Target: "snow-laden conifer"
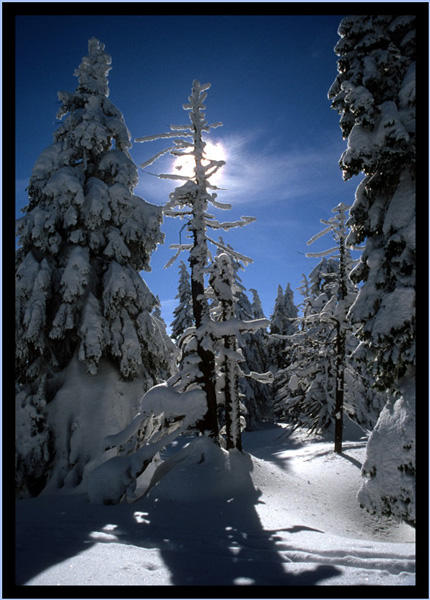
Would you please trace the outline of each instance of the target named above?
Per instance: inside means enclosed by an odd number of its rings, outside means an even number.
[[[157,301],[138,273],[148,269],[151,254],[164,237],[160,230],[162,210],[133,194],[138,179],[137,168],[129,154],[130,136],[121,113],[108,98],[108,74],[112,60],[100,42],[93,37],[88,43],[88,53],[75,73],[79,83],[74,93],[58,92],[61,105],[57,115],[59,120],[52,145],[42,152],[34,165],[28,188],[29,201],[17,226],[19,245],[16,256],[16,369],[19,388],[17,410],[24,413],[19,417],[17,470],[20,488],[28,490],[33,468],[49,473],[49,460],[36,467],[23,432],[31,429],[34,445],[44,444],[51,449],[38,453],[52,458],[53,446],[73,434],[59,430],[49,406],[62,386],[70,384],[68,366],[75,360],[83,374],[97,375],[101,362],[105,361],[125,380],[140,379],[141,393],[170,372],[174,349],[159,321],[150,315]],[[60,452],[57,446],[55,460],[59,459]],[[33,423],[24,426],[25,418]]]
[[[351,359],[351,354],[357,345],[353,331],[347,319],[347,313],[358,291],[348,277],[354,265],[350,249],[346,243],[347,233],[346,221],[349,207],[342,202],[332,210],[334,216],[327,220],[320,220],[326,227],[310,239],[308,245],[327,234],[331,234],[336,245],[324,251],[307,254],[313,257],[323,257],[312,271],[308,279],[304,279],[302,290],[305,295],[302,318],[298,319],[298,331],[289,338],[291,346],[291,364],[278,375],[276,413],[296,426],[303,426],[312,431],[322,431],[334,423],[335,449],[339,454],[342,450],[343,412],[366,427],[373,421],[367,413],[371,404],[375,404],[375,394],[366,390],[369,380],[359,372]]]
[[[284,292],[281,285],[278,286],[278,291],[273,311],[270,320],[270,335],[267,348],[269,363],[274,371],[285,368],[288,362],[289,343],[288,339],[296,330],[296,319],[299,311],[294,303],[294,295],[288,282]]]
[[[173,312],[174,319],[171,324],[171,337],[177,341],[187,328],[192,327],[194,324],[192,309],[192,299],[190,277],[186,264],[182,261],[180,261],[179,276],[178,293],[176,297],[178,300],[178,305]]]
[[[339,162],[345,179],[363,173],[364,177],[358,185],[349,223],[351,229],[350,238],[351,243],[365,243],[365,250],[352,276],[355,282],[362,282],[358,296],[351,310],[351,320],[359,326],[358,334],[361,342],[355,355],[371,367],[378,387],[389,390],[399,401],[398,410],[389,411],[398,422],[399,437],[403,435],[403,422],[412,421],[415,408],[414,386],[404,384],[405,378],[415,382],[415,159],[415,15],[377,15],[373,16],[347,16],[341,23],[338,31],[341,38],[335,48],[338,58],[338,74],[329,92],[333,108],[341,114],[340,125],[348,145]],[[414,519],[414,445],[408,441],[396,468],[405,473],[404,465],[408,465],[403,487],[409,491],[400,502],[391,496],[387,503],[395,514],[410,521]],[[369,445],[369,460],[382,454],[376,450],[376,439],[383,440],[382,431],[393,432],[394,423],[389,424],[385,413],[377,434]],[[370,482],[367,506],[377,506],[381,503],[374,494],[384,494],[383,486]],[[384,478],[385,462],[368,471],[372,478]],[[406,390],[413,396],[403,397],[402,390]]]
[[[243,360],[240,364],[241,375],[239,379],[239,388],[243,405],[246,410],[246,428],[250,430],[255,428],[259,422],[273,417],[272,410],[273,398],[272,387],[266,378],[262,381],[249,375],[253,373],[265,373],[269,371],[267,326],[263,326],[252,333],[243,332],[242,341],[240,348],[243,355]],[[234,315],[238,320],[246,321],[263,319],[267,323],[258,294],[257,290],[250,290],[254,296],[252,304],[246,294],[246,290],[238,273],[244,270],[244,265],[238,260],[230,257],[231,265],[233,270],[232,287],[235,291],[234,296]],[[221,237],[220,242],[225,245]],[[231,246],[226,246],[232,250]],[[218,254],[223,253],[218,250]]]
[[[182,181],[181,185],[170,194],[169,201],[164,209],[164,215],[187,220],[186,228],[190,242],[170,245],[177,252],[166,266],[170,266],[182,251],[188,251],[191,274],[191,287],[194,323],[197,331],[210,319],[209,307],[205,293],[205,281],[206,271],[210,263],[211,256],[209,244],[248,264],[251,260],[212,238],[208,234],[209,229],[226,231],[232,228],[245,226],[256,219],[247,216],[233,222],[221,222],[208,212],[209,206],[223,210],[231,207],[217,200],[216,187],[209,179],[224,165],[224,161],[214,160],[206,154],[204,137],[211,129],[221,126],[220,122],[210,124],[206,121],[204,104],[210,84],[202,84],[195,80],[187,103],[182,106],[189,113],[190,125],[172,125],[169,132],[138,138],[136,142],[146,142],[162,139],[170,139],[174,143],[143,163],[141,168],[146,168],[161,156],[169,152],[173,157],[190,156],[193,161],[193,173],[191,177],[178,174],[159,174],[159,178]],[[197,379],[206,394],[208,410],[201,428],[208,431],[216,439],[218,434],[214,356],[210,347],[204,347],[198,335],[197,351],[200,361],[198,366]]]
[[[256,399],[252,396],[248,399],[245,392],[253,389],[252,385],[244,386],[243,381],[267,384],[271,379],[270,374],[254,370],[250,351],[249,343],[260,329],[267,327],[269,320],[262,318],[252,320],[248,311],[244,310],[244,299],[247,300],[237,275],[234,263],[230,256],[222,252],[215,257],[209,272],[209,281],[213,303],[211,310],[212,319],[219,325],[211,324],[209,330],[214,350],[217,377],[216,384],[218,400],[225,422],[226,449],[235,448],[241,449],[241,430],[246,424],[246,419],[241,417],[241,410],[246,408],[252,419],[256,419],[255,408],[250,402]]]

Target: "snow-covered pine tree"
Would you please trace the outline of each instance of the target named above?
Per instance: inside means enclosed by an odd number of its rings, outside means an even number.
[[[239,392],[239,367],[238,363],[243,361],[243,356],[238,347],[237,332],[235,313],[235,306],[240,288],[236,286],[234,272],[230,256],[225,253],[220,253],[215,257],[210,270],[209,281],[216,304],[212,309],[212,315],[222,326],[227,331],[213,331],[214,343],[216,355],[215,360],[217,377],[216,382],[219,400],[224,409],[226,448],[228,450],[233,448],[242,449],[241,432],[242,428]]]
[[[236,310],[240,297],[243,293],[241,285],[237,285],[237,277],[231,256],[225,253],[219,253],[214,259],[209,271],[209,283],[211,287],[211,293],[215,301],[210,310],[214,321],[207,325],[207,329],[212,341],[215,352],[215,358],[217,377],[217,387],[219,402],[224,409],[226,445],[227,449],[236,448],[242,450],[241,435],[241,430],[246,424],[240,413],[241,408],[239,383],[244,377],[266,383],[271,382],[271,374],[250,371],[247,364],[246,374],[238,364],[247,362],[243,351],[247,346],[249,335],[270,324],[267,319],[249,320],[244,319],[240,309]]]
[[[192,242],[185,244],[175,244],[170,246],[178,251],[169,262],[169,266],[183,250],[189,251],[191,275],[191,288],[194,320],[197,332],[197,353],[200,359],[197,372],[197,381],[206,394],[208,409],[204,420],[201,424],[201,429],[208,431],[215,440],[218,436],[217,409],[215,387],[215,371],[214,356],[212,350],[202,344],[198,332],[210,319],[209,307],[205,293],[205,276],[210,258],[208,243],[247,263],[252,260],[239,254],[208,236],[208,229],[225,230],[246,225],[254,221],[253,217],[244,217],[234,222],[220,222],[208,212],[209,204],[218,209],[230,209],[230,205],[219,202],[215,191],[217,188],[209,179],[224,165],[224,161],[214,160],[207,156],[205,151],[206,143],[203,139],[203,134],[208,134],[211,129],[223,125],[219,122],[208,124],[205,117],[205,101],[210,84],[201,85],[196,79],[193,84],[189,101],[182,106],[189,112],[190,125],[171,125],[171,132],[138,138],[136,142],[146,142],[161,139],[173,139],[173,145],[162,151],[141,165],[143,169],[168,152],[176,158],[180,156],[191,156],[194,164],[194,171],[191,177],[177,174],[159,174],[160,178],[178,180],[184,182],[170,194],[170,199],[164,210],[165,216],[187,218],[186,229]]]
[[[273,313],[270,319],[270,335],[268,346],[269,360],[273,370],[281,369],[285,368],[288,361],[288,336],[292,335],[296,330],[296,319],[298,314],[298,310],[294,303],[294,296],[289,283],[288,283],[284,292],[281,285],[278,286],[278,292],[274,307]]]
[[[268,385],[266,379],[262,382],[248,375],[252,373],[266,373],[269,369],[267,354],[267,327],[263,327],[251,333],[243,333],[243,342],[240,346],[244,359],[240,366],[242,375],[239,380],[239,388],[243,404],[246,409],[246,428],[250,430],[254,429],[259,421],[272,416],[272,407],[273,401],[272,386]],[[238,319],[246,322],[257,319],[266,319],[256,290],[251,290],[253,294],[253,305],[249,300],[238,272],[245,269],[239,260],[230,257],[233,274],[232,286],[236,289],[234,296],[234,316]],[[224,241],[220,238],[221,245],[225,246]],[[219,249],[218,254],[223,253]],[[231,246],[226,246],[232,250]]]
[[[307,313],[306,317],[298,318],[299,330],[290,337],[290,362],[287,367],[278,371],[275,380],[275,396],[274,411],[279,420],[287,422],[294,428],[301,427],[308,429],[310,433],[323,431],[331,425],[334,401],[334,374],[333,353],[331,345],[333,333],[333,325],[326,319],[322,320],[318,317],[329,301],[326,293],[322,293],[315,297],[306,297]]]
[[[264,312],[260,298],[257,290],[252,288],[251,287],[249,291],[252,293],[252,302],[251,306],[253,318],[257,319],[260,318],[265,318]]]
[[[179,301],[179,305],[175,308],[173,313],[174,319],[171,324],[171,336],[174,340],[178,340],[180,338],[187,328],[194,326],[192,307],[192,299],[190,279],[190,275],[184,262],[181,260],[179,270],[179,276],[178,293],[176,297]]]
[[[356,294],[349,284],[349,275],[352,265],[350,252],[346,245],[346,214],[350,207],[341,203],[331,210],[336,215],[327,221],[320,221],[328,227],[308,241],[308,245],[327,233],[331,233],[337,246],[322,253],[307,254],[310,256],[325,256],[339,252],[334,256],[338,259],[339,271],[335,289],[336,303],[332,318],[335,326],[335,398],[334,417],[335,425],[335,452],[340,454],[342,450],[345,373],[346,361],[346,338],[348,326],[346,319],[346,313]]]
[[[278,294],[276,299],[273,313],[271,317],[270,332],[273,334],[286,335],[290,335],[295,331],[294,321],[298,313],[297,308],[294,303],[293,291],[291,290],[290,283],[288,283],[284,292],[281,286],[278,286]]]
[[[57,116],[60,120],[51,146],[44,150],[34,165],[28,190],[29,202],[18,224],[19,245],[16,255],[16,369],[18,385],[17,405],[17,485],[21,492],[33,494],[40,492],[56,464],[60,471],[55,485],[61,486],[67,477],[73,484],[81,480],[85,463],[93,459],[99,437],[106,435],[102,424],[111,417],[119,428],[133,415],[136,403],[147,388],[171,373],[174,346],[159,321],[150,315],[157,301],[139,274],[143,270],[148,271],[151,252],[164,240],[160,228],[163,210],[134,195],[133,190],[137,183],[137,168],[129,154],[130,136],[121,113],[108,98],[108,74],[112,60],[100,42],[93,37],[88,43],[88,53],[75,73],[79,83],[75,93],[59,92],[61,106]],[[72,399],[72,378],[83,383],[85,399],[80,392]],[[125,407],[112,409],[109,399],[116,395],[115,402]],[[89,408],[97,405],[99,412],[89,417]],[[135,381],[129,388],[119,379]],[[94,431],[94,418],[99,420],[98,432]],[[92,389],[92,381],[102,388]]]
[[[291,365],[280,372],[276,408],[277,413],[286,417],[296,426],[304,426],[313,431],[323,430],[334,422],[335,432],[335,451],[340,453],[342,449],[342,426],[344,409],[351,416],[362,423],[370,402],[374,402],[373,393],[369,396],[365,391],[364,378],[357,373],[349,355],[356,345],[354,336],[346,317],[348,309],[356,297],[357,290],[348,277],[354,263],[346,243],[347,233],[346,223],[348,207],[342,203],[333,209],[335,216],[327,220],[320,220],[327,227],[308,242],[309,245],[327,233],[331,233],[336,243],[336,247],[320,252],[307,254],[322,259],[304,282],[303,292],[312,296],[305,298],[303,316],[300,320],[299,331],[291,337],[293,359]]]
[[[273,419],[273,385],[268,385],[268,380],[263,383],[255,379],[246,376],[241,382],[242,390],[244,394],[247,411],[247,429],[253,429],[260,422]],[[243,352],[245,358],[245,362],[241,369],[246,373],[250,372],[265,373],[270,371],[268,348],[269,333],[267,327],[263,327],[252,334],[243,334],[246,342]],[[253,299],[251,305],[251,319],[266,319],[258,293],[256,289],[250,289]]]
[[[415,15],[378,15],[374,16],[348,16],[342,20],[338,32],[341,37],[335,48],[338,57],[338,74],[329,91],[332,107],[341,114],[340,125],[344,138],[348,138],[348,145],[340,160],[345,180],[364,172],[364,177],[358,186],[349,222],[351,243],[365,243],[365,248],[359,264],[351,275],[356,283],[362,282],[357,299],[351,309],[351,320],[360,326],[358,333],[361,343],[355,354],[372,367],[377,387],[391,391],[392,397],[386,410],[382,414],[375,435],[370,438],[364,472],[370,479],[359,498],[370,510],[389,512],[412,523],[415,519],[415,440],[412,432],[415,418],[415,242],[415,65],[416,61],[415,38]],[[395,462],[381,450],[381,444],[394,434],[402,448]],[[401,474],[397,494],[392,494],[389,472],[393,481]]]

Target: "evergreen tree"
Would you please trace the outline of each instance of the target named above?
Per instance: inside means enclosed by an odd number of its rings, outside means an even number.
[[[189,111],[190,125],[172,125],[170,132],[136,139],[141,142],[173,138],[174,145],[160,152],[140,166],[143,168],[153,163],[157,158],[169,152],[174,156],[192,156],[194,163],[194,172],[192,176],[173,174],[160,174],[160,178],[179,180],[184,182],[170,194],[170,199],[163,212],[168,216],[187,218],[187,230],[192,243],[171,245],[178,251],[168,264],[169,266],[183,249],[189,251],[191,275],[191,286],[193,314],[196,329],[197,351],[200,360],[198,368],[197,382],[202,388],[206,396],[208,409],[204,421],[200,425],[202,430],[208,431],[215,440],[218,435],[217,408],[215,386],[215,366],[213,351],[202,344],[199,329],[205,330],[205,326],[210,320],[209,306],[205,293],[205,274],[210,262],[209,243],[235,257],[246,262],[251,260],[226,247],[208,236],[208,229],[228,230],[234,227],[243,226],[255,220],[248,216],[234,222],[220,222],[208,212],[209,204],[218,209],[227,209],[231,207],[216,200],[218,194],[210,191],[219,189],[210,182],[210,178],[224,165],[224,161],[213,160],[206,155],[203,134],[222,124],[218,122],[209,125],[205,117],[205,101],[210,84],[201,85],[196,79],[193,84],[189,102],[183,105],[184,110]]]
[[[340,40],[334,49],[338,55],[338,74],[329,92],[333,108],[341,114],[340,125],[344,138],[348,138],[348,146],[339,161],[345,180],[364,172],[364,177],[358,187],[349,223],[351,243],[365,243],[365,248],[359,264],[351,275],[355,282],[362,282],[357,299],[351,310],[351,320],[359,326],[358,333],[361,343],[355,354],[372,368],[377,387],[391,392],[392,398],[374,437],[368,441],[368,466],[364,469],[370,478],[365,505],[378,511],[382,504],[396,515],[409,521],[414,521],[415,469],[415,441],[411,439],[405,423],[414,422],[415,404],[414,386],[415,374],[415,142],[415,15],[380,15],[375,16],[351,16],[344,18],[339,27]],[[385,430],[387,437],[396,431],[403,448],[397,463],[385,461],[378,447]],[[394,480],[400,470],[404,475],[399,496],[384,491],[385,472],[390,471]]]
[[[265,373],[270,369],[267,357],[267,328],[263,327],[251,333],[243,333],[243,342],[240,347],[244,359],[240,366],[242,375],[239,380],[239,388],[243,404],[246,410],[246,429],[253,430],[259,422],[272,416],[272,396],[271,387],[265,378],[263,382],[249,375],[253,373]],[[235,290],[234,301],[234,316],[238,319],[247,322],[251,320],[260,319],[266,320],[257,291],[252,289],[254,304],[250,302],[238,273],[245,269],[240,260],[230,258],[233,271],[233,285]],[[221,237],[220,242],[225,245]],[[226,246],[232,250],[231,246]]]
[[[295,306],[293,298],[293,293],[288,282],[284,293],[282,286],[278,285],[278,292],[273,312],[270,321],[270,335],[268,348],[269,358],[269,362],[274,370],[285,368],[288,362],[288,353],[289,347],[288,336],[292,335],[296,329],[296,320],[298,313],[297,307]]]
[[[357,371],[350,355],[357,345],[353,332],[347,319],[347,313],[358,292],[348,276],[354,266],[350,251],[346,244],[347,230],[345,226],[348,206],[342,203],[333,209],[335,216],[327,221],[321,220],[327,227],[307,243],[312,243],[325,234],[331,233],[336,243],[336,247],[317,253],[309,253],[308,256],[321,257],[320,263],[313,269],[309,281],[305,278],[302,291],[313,294],[305,299],[303,317],[297,320],[301,323],[298,332],[290,338],[292,346],[292,364],[280,373],[276,409],[277,413],[286,418],[296,426],[305,426],[311,431],[321,431],[334,423],[335,433],[335,451],[341,453],[342,447],[343,411],[359,422],[368,426],[370,418],[366,415],[371,404],[378,404],[374,394],[366,391],[367,378]]]
[[[254,429],[259,422],[273,419],[273,393],[272,389],[273,385],[269,385],[267,380],[262,382],[251,377],[246,377],[241,380],[241,384],[247,410],[247,429]],[[246,345],[243,349],[245,360],[242,370],[246,373],[252,372],[261,373],[268,373],[270,370],[270,364],[268,351],[269,335],[267,327],[263,327],[251,334],[245,334]],[[255,289],[250,289],[253,299],[251,306],[251,319],[266,319],[258,293]]]
[[[48,407],[61,388],[69,385],[74,360],[83,374],[96,375],[101,362],[105,362],[125,380],[140,379],[140,393],[171,372],[174,349],[163,328],[150,314],[157,302],[138,272],[149,269],[150,254],[163,239],[160,227],[162,216],[161,209],[134,195],[133,190],[137,183],[137,168],[129,155],[130,137],[121,112],[110,102],[107,76],[110,69],[111,59],[100,42],[93,37],[88,43],[88,53],[75,73],[79,83],[75,93],[59,92],[61,106],[57,116],[60,120],[51,146],[44,150],[34,165],[28,190],[29,202],[18,224],[19,246],[16,255],[16,369],[19,393],[17,399],[17,466],[18,488],[36,494],[45,484],[51,463],[59,457],[58,442],[73,434],[64,432]]]
[[[264,312],[263,310],[261,301],[257,290],[250,288],[250,292],[252,293],[253,298],[251,306],[253,318],[257,319],[260,318],[265,318]]]
[[[212,334],[215,338],[217,385],[221,403],[224,409],[226,446],[228,450],[232,448],[242,449],[241,434],[241,423],[239,389],[239,368],[238,363],[243,361],[243,354],[238,352],[237,331],[235,315],[235,306],[237,302],[237,295],[240,289],[236,286],[233,266],[230,257],[225,253],[220,253],[215,258],[211,267],[209,281],[217,304],[211,311],[217,321],[228,326],[221,336],[219,331]],[[233,325],[229,332],[229,325]]]
[[[192,311],[192,296],[191,291],[190,276],[185,263],[181,260],[179,271],[179,276],[178,295],[175,297],[180,301],[173,313],[174,317],[175,317],[171,324],[171,335],[173,339],[178,340],[187,328],[194,326],[194,323]]]

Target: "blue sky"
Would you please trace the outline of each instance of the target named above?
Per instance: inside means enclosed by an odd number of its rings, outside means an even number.
[[[344,183],[337,162],[346,146],[339,128],[339,115],[330,108],[327,92],[336,75],[336,56],[333,49],[338,40],[337,29],[343,15],[289,15],[186,16],[166,15],[107,15],[18,16],[16,22],[16,215],[26,203],[25,190],[36,158],[52,141],[58,104],[57,90],[75,91],[77,80],[72,74],[87,51],[88,38],[95,36],[101,41],[112,58],[112,69],[109,76],[111,101],[121,110],[133,138],[167,131],[170,125],[188,123],[188,113],[182,109],[195,79],[212,84],[206,103],[208,122],[223,121],[223,127],[212,131],[209,141],[223,145],[226,157],[221,186],[229,189],[219,193],[219,199],[232,204],[232,210],[219,216],[231,221],[242,215],[256,216],[257,221],[243,229],[234,229],[223,238],[237,250],[253,258],[253,262],[241,275],[244,287],[258,289],[266,316],[272,313],[279,283],[284,288],[290,283],[298,304],[302,299],[296,288],[300,285],[302,273],[309,274],[318,260],[304,257],[304,253],[332,247],[332,240],[326,236],[308,248],[306,241],[323,228],[319,220],[331,217],[331,209],[340,202],[352,205],[357,179]],[[172,254],[169,245],[178,242],[182,221],[166,218],[162,227],[167,241],[152,255],[152,272],[143,275],[154,294],[160,297],[166,322],[170,324],[172,311],[177,304],[178,262],[167,270],[162,268]],[[154,204],[164,204],[174,186],[140,171],[139,185],[134,192]],[[134,144],[130,154],[138,165],[162,148],[156,143]],[[150,171],[166,171],[165,163],[153,164]]]

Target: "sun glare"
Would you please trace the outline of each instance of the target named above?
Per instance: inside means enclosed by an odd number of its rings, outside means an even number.
[[[191,156],[183,156],[175,159],[174,164],[174,168],[179,173],[177,174],[192,178],[194,174],[194,158]],[[224,161],[226,160],[226,153],[224,148],[221,143],[206,142],[205,151],[205,155],[209,160]],[[223,174],[222,172],[223,168],[222,166],[210,179],[210,183],[217,184],[222,180]],[[205,161],[207,165],[209,163]]]

